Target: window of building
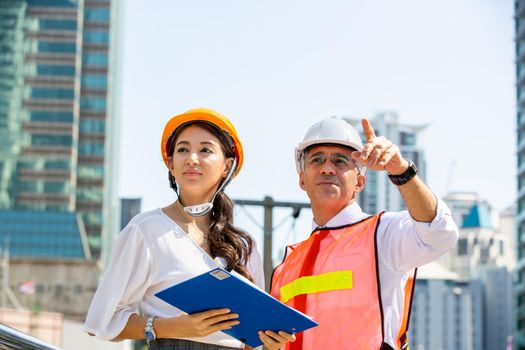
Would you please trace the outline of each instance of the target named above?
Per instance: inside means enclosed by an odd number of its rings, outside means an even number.
[[[103,88],[107,87],[107,77],[106,75],[96,74],[83,74],[81,82],[81,86],[85,88]]]
[[[45,169],[53,169],[66,170],[70,170],[71,168],[71,161],[69,160],[46,160],[44,166]]]
[[[98,201],[98,202],[102,201],[103,195],[102,188],[92,187],[78,187],[77,190],[77,199],[79,200]]]
[[[48,42],[40,41],[38,44],[38,51],[41,52],[58,53],[56,52],[69,53],[75,53],[76,51],[76,44],[74,43],[68,43]]]
[[[44,185],[44,192],[47,193],[57,193],[68,194],[70,190],[69,184],[68,180],[64,182],[45,182]]]
[[[74,293],[78,295],[78,294],[82,294],[83,292],[83,286],[79,284],[76,284],[74,287]]]
[[[402,131],[401,133],[400,131],[400,144],[402,145],[406,145],[411,146],[416,145],[417,140],[416,138],[416,134]]]
[[[104,133],[105,131],[105,121],[101,120],[94,120],[84,119],[80,121],[80,132],[83,133]]]
[[[104,173],[104,170],[103,165],[79,165],[78,169],[78,173],[79,177],[86,178],[102,178]]]
[[[104,145],[100,143],[84,142],[80,142],[79,145],[79,154],[84,155],[94,155],[103,156],[104,154]]]
[[[30,113],[30,120],[33,121],[49,121],[68,122],[72,122],[73,120],[73,113],[71,112],[58,112],[52,111],[54,112],[32,110]]]
[[[463,255],[467,255],[468,253],[468,239],[464,238],[460,238],[458,241],[458,255],[462,256]]]
[[[85,21],[107,22],[110,18],[110,13],[108,8],[86,8],[84,12],[84,17]]]
[[[99,211],[87,211],[82,213],[82,217],[84,221],[84,223],[88,224],[97,225],[102,225],[102,213]]]
[[[70,76],[74,76],[75,74],[75,67],[70,65],[37,65],[37,74],[40,75],[49,75]]]
[[[67,89],[37,88],[33,87],[31,90],[31,98],[40,98],[63,99],[74,99],[74,89]]]
[[[84,34],[84,42],[87,43],[108,43],[109,41],[109,33],[106,31],[85,31]]]
[[[68,135],[32,135],[31,137],[31,141],[33,145],[54,145],[71,146],[72,144],[72,137]]]
[[[83,55],[83,64],[88,65],[103,66],[107,66],[108,64],[108,56],[106,53],[96,52],[88,52]]]
[[[104,98],[81,98],[80,105],[81,109],[99,111],[105,111],[106,109],[106,99]]]
[[[67,20],[49,19],[45,18],[47,19],[40,19],[39,23],[39,27],[42,29],[51,30],[71,30],[76,31],[77,27],[77,22],[74,20]]]

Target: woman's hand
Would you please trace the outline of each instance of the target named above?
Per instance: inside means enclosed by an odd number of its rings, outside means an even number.
[[[172,318],[156,319],[154,325],[158,338],[181,338],[202,337],[220,331],[228,329],[240,323],[237,319],[239,314],[230,313],[230,309],[216,309],[192,314],[182,314]]]
[[[271,331],[259,331],[258,333],[260,338],[264,345],[268,350],[278,350],[288,342],[294,342],[296,339],[295,335],[283,331],[279,331],[278,333]]]

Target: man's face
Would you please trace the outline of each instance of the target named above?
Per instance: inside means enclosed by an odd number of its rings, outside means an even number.
[[[351,156],[352,150],[348,148],[330,145],[320,145],[311,147],[305,154],[304,170],[300,175],[300,186],[307,194],[310,199],[312,206],[328,205],[343,208],[355,198],[355,193],[362,191],[365,181],[365,177],[359,174],[355,162]]]

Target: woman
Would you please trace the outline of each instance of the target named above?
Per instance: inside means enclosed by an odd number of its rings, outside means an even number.
[[[237,315],[226,309],[211,310],[188,315],[160,300],[154,294],[159,291],[216,267],[222,267],[236,272],[263,288],[264,280],[261,260],[251,236],[233,226],[233,203],[222,190],[239,172],[243,163],[243,149],[235,129],[228,119],[215,111],[204,109],[195,109],[173,117],[165,127],[161,142],[161,153],[168,170],[170,185],[179,197],[170,206],[137,215],[118,236],[113,247],[112,257],[91,304],[84,327],[85,331],[105,340],[126,339],[148,339],[149,349],[236,349],[249,347],[222,332],[238,324]],[[276,350],[289,341],[295,340],[294,336],[284,332],[275,333],[267,331],[259,333],[260,339],[269,350]]]

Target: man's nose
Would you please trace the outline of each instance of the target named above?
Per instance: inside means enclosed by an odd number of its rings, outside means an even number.
[[[320,169],[320,173],[324,175],[331,175],[335,174],[335,167],[329,159],[327,159],[322,165]]]

